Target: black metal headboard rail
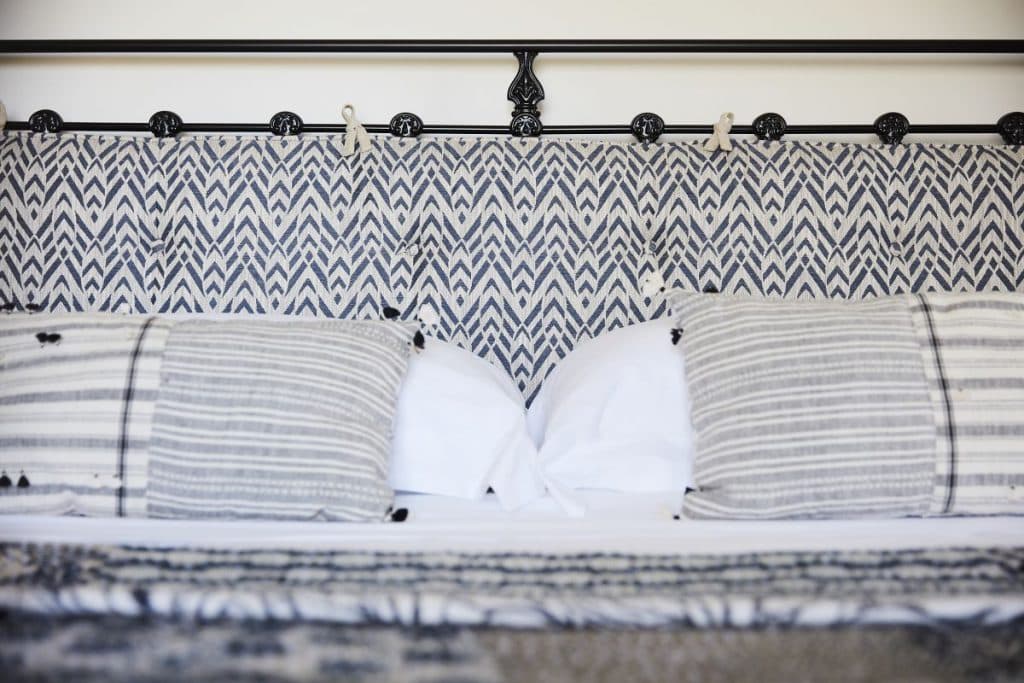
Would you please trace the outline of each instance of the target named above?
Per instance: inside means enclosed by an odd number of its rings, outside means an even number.
[[[425,124],[421,117],[408,111],[396,114],[388,124],[366,124],[367,131],[414,138],[422,134],[508,134],[520,137],[534,137],[543,134],[631,134],[643,142],[653,142],[664,134],[702,134],[712,132],[710,125],[670,124],[654,112],[640,112],[629,124],[544,126],[539,106],[546,93],[532,66],[540,53],[770,53],[895,54],[1024,54],[1024,40],[510,40],[219,40],[0,40],[0,54],[117,53],[481,53],[513,53],[519,68],[506,94],[514,107],[509,125],[484,125]],[[761,140],[779,140],[786,134],[876,134],[883,143],[899,144],[907,134],[999,134],[1007,144],[1024,144],[1024,111],[1008,112],[992,123],[966,124],[913,124],[901,112],[885,112],[871,124],[790,125],[781,114],[770,112],[759,115],[750,125],[737,125],[731,129],[738,134],[752,134]],[[307,124],[294,111],[277,112],[268,123],[186,123],[175,112],[158,111],[146,122],[66,122],[56,111],[45,109],[33,113],[27,121],[8,121],[7,129],[39,132],[84,131],[152,132],[156,137],[172,137],[180,133],[271,133],[278,135],[345,132],[344,124]]]

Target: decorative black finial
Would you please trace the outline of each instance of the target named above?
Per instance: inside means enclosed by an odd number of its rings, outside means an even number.
[[[909,133],[910,125],[908,118],[902,114],[897,112],[889,112],[878,117],[873,124],[874,130],[881,141],[887,144],[899,144],[905,136]]]
[[[634,117],[630,125],[631,132],[636,137],[638,141],[646,143],[654,142],[662,135],[665,125],[663,118],[656,114],[651,112],[644,112]]]
[[[174,137],[181,131],[183,124],[181,117],[173,112],[167,111],[158,111],[149,118],[148,127],[154,136],[159,138],[170,137]]]
[[[755,137],[759,140],[769,140],[776,141],[781,139],[785,133],[787,124],[783,116],[777,113],[771,112],[760,114],[754,121],[752,126]]]
[[[303,129],[303,121],[300,116],[293,112],[287,111],[282,111],[277,113],[270,119],[269,126],[270,130],[276,135],[280,136],[299,135]]]
[[[997,129],[1006,144],[1013,145],[1024,145],[1024,112],[1011,112],[1002,116],[997,123]]]
[[[29,127],[33,132],[38,133],[48,132],[49,133],[58,133],[63,129],[64,122],[60,115],[55,111],[48,109],[44,109],[34,112],[28,119]]]
[[[423,122],[421,118],[415,114],[408,112],[402,112],[395,115],[391,120],[389,124],[389,129],[392,135],[405,138],[417,137],[422,133],[423,127]]]
[[[519,69],[508,90],[507,97],[514,105],[510,127],[511,134],[518,137],[528,137],[539,136],[543,129],[538,105],[544,99],[545,95],[543,87],[533,70],[533,62],[537,53],[529,51],[515,51],[515,55],[519,63]]]

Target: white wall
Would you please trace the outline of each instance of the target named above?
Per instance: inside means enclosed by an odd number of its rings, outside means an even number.
[[[0,38],[748,38],[1024,38],[1024,0],[858,0],[854,1],[766,0],[394,0],[382,2],[363,0],[160,0],[0,0]],[[156,109],[173,109],[187,121],[266,121],[277,110],[294,109],[308,122],[338,121],[340,104],[354,102],[363,122],[386,123],[396,111],[411,110],[432,123],[506,124],[511,106],[504,93],[516,69],[512,56],[331,55],[243,57],[233,56],[0,56],[0,95],[13,119],[22,120],[38,108],[54,108],[67,120],[146,120]],[[988,123],[1010,110],[1024,110],[1024,56],[989,56],[541,55],[536,66],[548,94],[542,106],[544,123],[627,123],[638,111],[653,110],[675,123],[713,122],[723,110],[735,111],[738,123],[748,123],[761,111],[780,111],[790,123],[870,123],[881,112],[898,109],[916,123]],[[998,136],[968,138],[980,142],[998,142]]]

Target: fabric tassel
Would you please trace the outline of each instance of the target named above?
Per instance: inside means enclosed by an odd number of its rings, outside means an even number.
[[[369,152],[371,145],[371,140],[369,135],[364,126],[355,117],[354,107],[350,104],[346,104],[341,111],[346,124],[346,132],[344,138],[343,148],[342,152],[343,156],[350,156],[356,152],[357,142],[361,152]]]
[[[733,149],[729,134],[734,118],[733,112],[727,112],[722,114],[719,120],[713,127],[713,134],[707,141],[704,146],[704,150],[708,152],[713,152],[720,148],[727,153]]]
[[[420,322],[429,327],[433,327],[439,323],[439,316],[436,310],[432,306],[425,304],[419,308],[418,317]]]
[[[26,488],[30,486],[29,480],[27,478],[23,473],[18,480],[17,485],[18,488]]]
[[[661,273],[656,268],[642,280],[641,288],[641,292],[645,298],[653,298],[665,290],[665,282]]]
[[[5,473],[0,476],[0,488],[7,488],[11,486],[12,482],[10,478]]]

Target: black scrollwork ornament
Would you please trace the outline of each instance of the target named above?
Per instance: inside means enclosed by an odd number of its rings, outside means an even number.
[[[781,139],[785,133],[787,124],[783,116],[777,113],[771,112],[760,114],[754,121],[752,126],[755,137],[759,140],[767,140],[776,141]]]
[[[30,116],[28,121],[30,130],[36,133],[41,133],[45,132],[52,133],[57,133],[62,130],[64,123],[60,115],[55,111],[48,109],[43,109],[35,112]]]
[[[513,136],[520,137],[535,137],[540,135],[543,130],[543,125],[538,115],[530,113],[522,113],[514,116],[510,125],[510,130]]]
[[[646,143],[654,142],[661,136],[664,131],[665,125],[663,118],[656,114],[651,112],[644,112],[634,117],[630,125],[631,131],[638,141]]]
[[[151,116],[148,122],[148,128],[154,136],[159,138],[174,137],[181,131],[183,124],[181,117],[173,112],[167,111],[158,111]]]
[[[876,134],[883,143],[890,144],[899,144],[909,132],[910,128],[910,124],[908,118],[902,114],[897,112],[889,112],[878,117],[875,121],[873,126]]]
[[[300,116],[294,112],[286,111],[282,111],[277,113],[270,119],[269,128],[275,135],[282,136],[298,135],[302,132],[304,123]]]
[[[402,112],[395,115],[391,120],[389,124],[389,130],[392,135],[405,138],[414,138],[419,136],[423,130],[423,122],[421,118],[415,114],[408,112]]]
[[[997,121],[997,128],[999,133],[1006,144],[1011,145],[1024,145],[1024,112],[1012,112],[1004,115]]]
[[[519,64],[519,69],[508,89],[507,97],[514,105],[510,127],[511,134],[519,137],[540,135],[543,129],[543,125],[540,119],[539,103],[544,99],[545,95],[543,87],[533,70],[533,63],[536,56],[536,52],[524,51],[515,51],[515,55]]]

